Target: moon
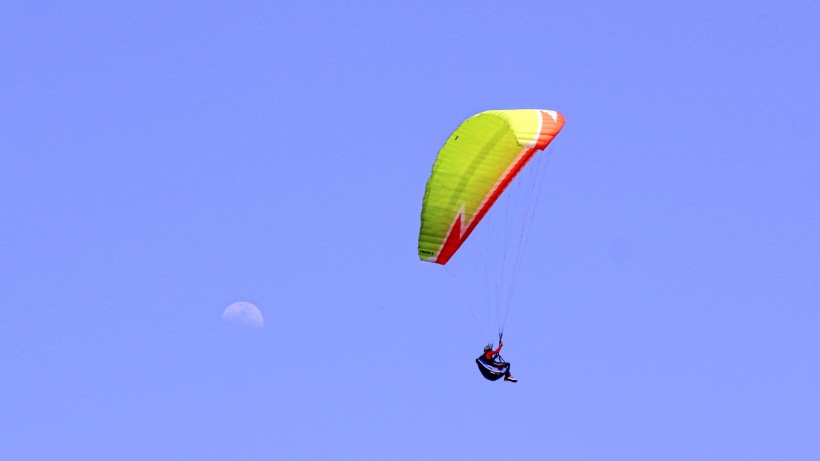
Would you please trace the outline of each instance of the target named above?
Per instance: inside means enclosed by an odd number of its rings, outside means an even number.
[[[240,325],[257,328],[263,327],[264,323],[264,319],[261,312],[258,307],[249,302],[241,301],[233,303],[226,308],[222,314],[222,318],[227,321]]]

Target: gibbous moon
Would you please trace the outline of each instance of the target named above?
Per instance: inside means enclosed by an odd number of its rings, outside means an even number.
[[[228,306],[224,311],[222,317],[225,320],[237,324],[251,327],[260,328],[264,326],[264,319],[261,312],[258,307],[251,303],[242,301],[243,302],[236,302]]]

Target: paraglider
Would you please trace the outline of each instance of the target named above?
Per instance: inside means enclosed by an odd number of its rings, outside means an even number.
[[[426,186],[422,205],[420,230],[418,240],[418,255],[421,260],[446,265],[460,249],[493,206],[535,154],[548,146],[564,125],[564,117],[556,111],[531,109],[515,110],[493,110],[482,112],[466,119],[449,137],[438,153]],[[487,351],[476,360],[483,376],[491,380],[509,377],[509,364],[500,359],[498,352],[501,348],[500,335],[503,331],[503,322],[499,327],[499,349]],[[513,264],[513,269],[509,273],[515,274],[518,270],[518,259],[522,253],[520,248],[510,257],[504,256],[500,264]],[[498,312],[501,301],[496,302],[496,318],[502,317]],[[491,245],[496,246],[507,243],[495,241]],[[511,294],[504,300],[509,305]],[[520,238],[519,246],[524,241],[523,233]],[[486,352],[495,353],[487,358]]]
[[[500,351],[503,346],[503,342],[499,337],[499,347],[493,351],[492,344],[485,345],[483,354],[476,359],[479,370],[484,377],[492,382],[504,377],[504,381],[517,382],[518,380],[510,374],[511,365],[500,356]]]

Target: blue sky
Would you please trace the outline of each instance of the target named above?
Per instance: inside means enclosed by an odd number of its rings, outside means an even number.
[[[0,13],[0,285],[4,313],[0,328],[0,458],[18,460],[143,459],[468,459],[491,454],[520,459],[817,459],[820,454],[820,212],[818,8],[817,2],[451,2],[403,3],[298,1],[229,4],[181,2],[7,2]],[[437,150],[461,120],[484,109],[531,108],[558,109],[568,123],[553,145],[506,334],[505,357],[513,363],[519,384],[484,382],[472,361],[482,348],[464,298],[442,268],[417,261],[416,245],[422,194]],[[265,315],[265,328],[244,328],[222,321],[222,310],[235,301],[253,301]]]

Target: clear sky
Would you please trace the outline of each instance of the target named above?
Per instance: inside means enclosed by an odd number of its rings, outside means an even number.
[[[633,460],[820,459],[820,96],[820,4],[814,1],[558,2],[535,1],[299,2],[4,2],[0,17],[0,458],[6,460],[325,460],[448,460],[486,458],[537,460]],[[452,277],[435,265],[418,261],[416,248],[421,200],[436,152],[462,119],[485,109],[550,108],[565,114],[568,123],[553,144],[514,303],[506,328],[505,358],[512,362],[519,384],[484,381],[473,363],[483,345]],[[264,314],[264,328],[248,328],[225,322],[221,312],[237,300],[255,303]]]

